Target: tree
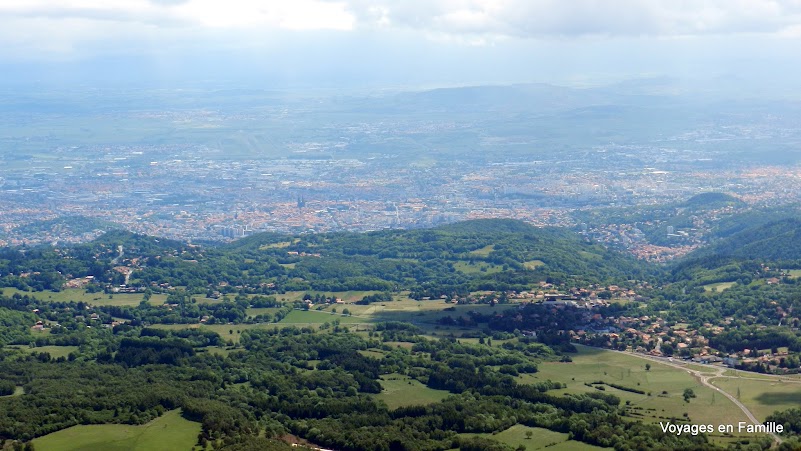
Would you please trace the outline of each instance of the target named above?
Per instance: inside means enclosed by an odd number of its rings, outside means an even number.
[[[533,435],[533,432],[531,430],[527,430],[525,433],[526,439],[531,439]]]
[[[645,367],[646,371],[650,371],[651,367],[650,363],[646,363]]]
[[[694,392],[691,388],[688,388],[684,390],[683,395],[684,401],[688,403],[691,398],[696,398],[696,396]]]

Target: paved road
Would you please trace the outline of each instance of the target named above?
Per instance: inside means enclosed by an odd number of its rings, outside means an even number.
[[[686,364],[676,362],[663,358],[635,353],[620,351],[613,351],[620,353],[652,361],[686,371],[692,375],[704,385],[720,393],[730,400],[741,409],[748,419],[754,424],[762,424],[752,413],[749,409],[736,398],[727,392],[711,383],[710,380],[716,378],[751,379],[759,379],[757,378],[752,378],[736,376],[724,376],[723,374],[726,370],[726,368],[710,366],[709,368],[715,372],[711,375],[701,371],[688,368]],[[782,443],[783,439],[774,433],[770,433],[776,443]],[[801,381],[795,381],[791,380],[786,382],[796,382],[801,383]]]

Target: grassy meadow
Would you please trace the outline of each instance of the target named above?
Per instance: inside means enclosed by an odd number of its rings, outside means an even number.
[[[390,409],[406,406],[430,404],[440,401],[448,396],[449,392],[442,390],[437,390],[429,388],[418,381],[405,375],[397,374],[381,375],[380,383],[382,387],[382,393],[373,395],[375,399],[385,402]]]
[[[117,293],[110,295],[102,293],[87,293],[82,289],[73,288],[55,292],[50,291],[32,292],[21,291],[15,288],[0,288],[4,296],[11,296],[18,293],[22,295],[27,295],[46,302],[83,302],[91,305],[100,306],[137,306],[144,298],[144,293]],[[152,305],[161,305],[165,303],[167,298],[167,294],[153,294],[149,302]]]
[[[721,292],[734,286],[737,282],[718,282],[720,283],[715,283],[703,285],[704,290],[707,292]]]
[[[170,411],[148,423],[136,426],[128,425],[90,425],[76,426],[37,438],[33,442],[35,449],[45,451],[93,451],[97,450],[112,451],[139,451],[192,449],[201,430],[201,424],[184,419],[178,410]]]
[[[462,434],[464,437],[477,436],[499,441],[515,448],[524,445],[527,451],[541,450],[580,451],[590,451],[608,449],[591,445],[581,442],[570,440],[568,434],[556,432],[541,428],[524,426],[519,424],[496,434]],[[530,437],[525,434],[531,433]]]
[[[647,394],[638,394],[603,385],[604,392],[620,397],[628,415],[635,419],[655,423],[673,418],[701,424],[735,424],[739,421],[748,421],[744,413],[727,398],[702,384],[691,374],[683,370],[659,363],[620,353],[581,346],[577,346],[579,350],[578,354],[572,356],[573,363],[546,362],[539,365],[539,372],[532,375],[521,375],[520,382],[550,380],[567,383],[567,389],[556,390],[551,393],[585,393],[598,391],[598,381],[643,391]],[[683,391],[688,388],[692,389],[696,396],[688,403],[683,400]],[[711,372],[713,368],[698,366],[691,369],[705,369]],[[729,441],[719,436],[711,436],[716,440]],[[650,371],[644,367],[650,362]]]
[[[749,379],[717,378],[712,380],[713,385],[717,386],[739,399],[759,420],[764,421],[767,416],[777,410],[783,410],[791,408],[798,408],[801,403],[801,384],[797,379],[785,381],[779,378],[761,379],[750,379],[750,374],[740,371],[739,376],[749,377]]]

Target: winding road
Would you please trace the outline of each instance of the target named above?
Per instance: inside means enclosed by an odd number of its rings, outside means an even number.
[[[771,377],[767,375],[763,378],[735,376],[728,376],[723,374],[727,368],[712,366],[708,367],[715,372],[714,374],[689,368],[686,363],[675,362],[669,359],[629,352],[621,351],[612,351],[615,352],[648,360],[686,371],[704,385],[720,393],[730,400],[739,407],[749,420],[754,424],[762,424],[745,405],[741,403],[738,399],[727,392],[711,383],[710,380],[716,378],[747,379],[759,380],[774,379],[782,382],[801,383],[801,380],[794,380],[782,379],[778,377]],[[782,438],[774,433],[769,433],[773,438],[776,443],[782,443]]]

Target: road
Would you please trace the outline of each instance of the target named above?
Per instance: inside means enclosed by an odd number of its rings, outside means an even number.
[[[710,380],[716,378],[749,379],[759,379],[757,378],[752,378],[736,376],[723,376],[727,368],[710,366],[709,368],[715,372],[711,375],[705,372],[688,368],[686,364],[658,357],[623,351],[612,351],[619,353],[652,361],[686,371],[692,375],[704,385],[720,393],[730,400],[741,409],[748,419],[754,424],[762,424],[745,405],[741,403],[738,399],[722,389],[712,384]],[[776,443],[782,443],[783,439],[774,433],[770,433]],[[801,380],[796,381],[792,380],[783,380],[789,382],[801,383]]]

